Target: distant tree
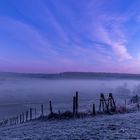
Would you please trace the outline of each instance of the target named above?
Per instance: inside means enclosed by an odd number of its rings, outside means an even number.
[[[133,95],[137,95],[135,94],[140,95],[140,84],[136,85],[135,85],[133,89]]]
[[[119,97],[124,99],[130,96],[131,94],[131,90],[128,88],[127,83],[123,83],[125,84],[121,86],[118,86],[115,90],[116,95]]]

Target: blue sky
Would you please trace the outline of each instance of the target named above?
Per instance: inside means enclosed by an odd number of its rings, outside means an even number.
[[[24,72],[49,73],[71,71],[95,72],[93,71],[102,72],[117,72],[140,73],[140,31],[140,0],[65,0],[0,0],[0,71]]]

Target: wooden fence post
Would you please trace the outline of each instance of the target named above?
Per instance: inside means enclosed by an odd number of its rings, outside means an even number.
[[[109,93],[108,103],[108,107],[110,110],[111,111],[116,112],[116,104],[113,97],[112,93]]]
[[[76,114],[78,114],[78,92],[76,92],[76,100],[75,104],[76,110]]]
[[[104,113],[105,110],[106,112],[107,110],[107,113],[109,113],[108,104],[107,105],[106,100],[103,93],[101,93],[100,96],[100,102],[99,107],[99,111],[101,111],[101,106]],[[106,106],[106,110],[105,109]]]
[[[20,113],[20,123],[22,123],[22,115]]]
[[[26,123],[28,120],[28,111],[26,111]]]
[[[32,108],[30,108],[30,120],[32,120]]]
[[[37,117],[37,111],[35,107],[35,120]]]
[[[50,109],[50,114],[52,114],[52,103],[53,102],[49,101]]]
[[[95,104],[93,104],[93,115],[96,115]]]
[[[24,113],[22,113],[22,123],[24,123]]]
[[[41,116],[44,116],[44,107],[42,103],[41,108]]]
[[[75,110],[76,108],[75,104],[76,100],[76,97],[74,95],[73,100],[73,116],[75,114]]]
[[[17,114],[16,121],[17,119],[17,125],[18,123],[18,116]]]

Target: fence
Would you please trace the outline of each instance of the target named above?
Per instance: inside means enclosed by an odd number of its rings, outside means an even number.
[[[99,101],[99,107],[98,112],[95,103],[96,102],[92,103],[92,107],[89,112],[80,112],[79,109],[79,93],[76,91],[75,97],[74,95],[72,99],[73,100],[71,104],[72,106],[72,111],[60,112],[62,111],[58,110],[58,113],[55,113],[54,109],[53,111],[53,104],[51,100],[50,99],[48,106],[49,104],[49,114],[45,113],[46,112],[47,112],[45,108],[46,104],[40,104],[40,109],[34,108],[35,107],[30,107],[29,109],[24,112],[22,112],[19,114],[15,116],[4,120],[0,122],[0,126],[13,125],[15,125],[25,123],[31,121],[44,119],[47,120],[52,118],[57,119],[55,118],[59,119],[68,118],[77,118],[87,116],[94,116],[100,113],[104,113],[109,114],[112,112],[116,113],[116,103],[111,92],[106,99],[103,93],[100,94],[100,98],[99,99],[95,99]]]

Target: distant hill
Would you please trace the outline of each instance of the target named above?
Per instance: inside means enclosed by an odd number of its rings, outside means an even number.
[[[118,73],[109,73],[93,72],[67,72],[52,74],[46,74],[40,73],[36,74],[32,73],[20,73],[4,72],[0,72],[0,78],[5,77],[23,77],[34,78],[38,78],[55,79],[107,79],[105,78],[113,79],[111,78],[116,79],[140,79],[140,74],[134,74]]]

